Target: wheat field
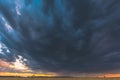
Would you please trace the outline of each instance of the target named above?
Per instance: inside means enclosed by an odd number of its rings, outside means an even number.
[[[9,78],[2,77],[4,78],[0,78],[0,80],[120,80],[120,78],[15,78],[7,77]]]

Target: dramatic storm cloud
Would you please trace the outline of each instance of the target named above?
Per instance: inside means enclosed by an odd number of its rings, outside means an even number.
[[[12,63],[17,63],[18,59],[23,58],[18,62],[22,61],[20,65],[23,65],[25,69],[29,69],[33,71],[43,71],[61,73],[94,73],[98,72],[98,73],[115,71],[120,69],[120,14],[120,0],[0,0],[0,65],[0,71],[7,70],[7,72],[9,68],[5,69],[2,67],[9,65],[15,65]],[[1,64],[4,63],[5,65]]]

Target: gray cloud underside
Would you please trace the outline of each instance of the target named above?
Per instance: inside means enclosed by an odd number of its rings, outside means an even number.
[[[13,49],[21,53],[18,54],[25,53],[33,58],[28,58],[28,59],[31,63],[32,64],[27,64],[34,70],[43,70],[55,72],[81,72],[79,73],[87,72],[85,73],[92,72],[105,72],[113,70],[118,70],[120,66],[120,11],[120,0],[26,0],[21,0],[18,5],[14,5],[18,2],[14,0],[10,2],[9,0],[0,0],[0,18],[4,16],[5,19],[13,29],[15,31],[11,32],[6,31],[5,24],[1,19],[0,24],[0,34],[3,38],[3,42],[12,50]],[[15,6],[19,5],[18,7],[19,13],[16,11],[17,7]],[[36,62],[34,65],[32,63]],[[31,61],[34,60],[33,62]]]

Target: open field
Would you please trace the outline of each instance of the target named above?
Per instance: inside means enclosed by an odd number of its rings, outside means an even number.
[[[5,78],[6,77],[1,77],[0,80],[120,80],[120,78],[13,78],[9,77]]]

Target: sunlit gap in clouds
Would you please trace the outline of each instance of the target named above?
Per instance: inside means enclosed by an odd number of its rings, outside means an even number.
[[[15,57],[15,60],[13,62],[8,62],[6,58],[0,59],[0,66],[2,68],[3,67],[3,70],[6,70],[7,69],[7,70],[10,70],[10,71],[13,70],[13,71],[19,71],[19,72],[32,72],[32,70],[29,67],[28,68],[25,62],[28,60],[19,55],[17,57]],[[0,43],[0,57],[1,55],[5,55],[6,56],[7,55],[6,52],[8,53],[10,53],[9,49],[5,46],[5,44],[2,43],[2,42]],[[6,52],[5,51],[6,51]]]
[[[10,72],[8,71],[17,72],[32,72],[32,71],[25,63],[25,61],[28,61],[21,56],[19,55],[14,59],[16,60],[12,62],[8,62],[8,61],[4,59],[0,59],[0,68],[4,70],[1,71],[4,72],[5,71],[6,73],[6,71]]]
[[[5,28],[9,33],[15,31],[13,29],[7,21],[3,16],[4,15],[0,15],[1,19],[0,19],[2,22],[3,23],[4,23]]]
[[[3,44],[0,40],[0,54],[1,54],[5,55],[4,50],[6,53],[10,53],[10,50],[5,46],[7,45]]]
[[[10,51],[6,45],[2,42],[2,38],[0,34],[0,55],[7,55],[5,53],[9,54],[10,52]]]
[[[21,13],[21,10],[23,6],[23,4],[21,0],[16,0],[15,5],[16,3],[16,7],[15,7],[17,15],[19,15],[20,17]]]
[[[32,70],[24,63],[28,60],[22,57],[23,56],[18,55],[15,59],[15,61],[13,62],[11,62],[10,68],[12,68],[19,71],[24,72],[32,72]],[[18,58],[17,59],[17,57],[18,57]]]
[[[4,33],[8,33],[7,34],[5,34],[10,36],[15,40],[19,42],[21,40],[17,37],[21,37],[20,36],[19,32],[14,29],[13,27],[5,17],[1,12],[0,15],[0,25],[1,23],[0,30],[0,35],[5,38],[9,38],[6,36],[5,35]]]
[[[12,53],[11,53],[9,49],[1,40],[0,38],[0,57],[2,57],[0,60],[0,71],[14,71],[18,72],[16,71],[21,72],[32,72],[32,70],[27,66],[25,62],[27,62],[27,59],[23,58],[23,56],[19,55],[16,56],[14,61],[10,62],[8,62],[6,56],[9,57],[8,54],[14,54]],[[1,39],[1,35],[0,37]]]

